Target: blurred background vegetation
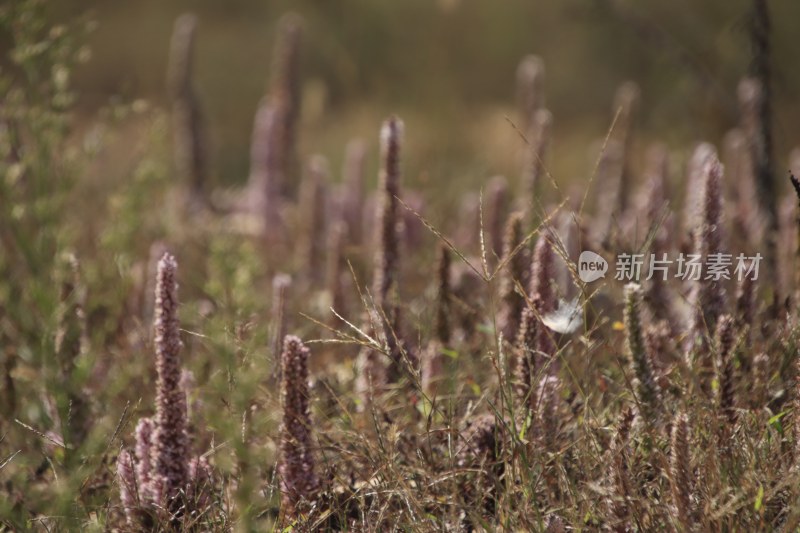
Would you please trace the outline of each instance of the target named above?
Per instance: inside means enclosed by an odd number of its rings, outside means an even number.
[[[629,79],[638,82],[642,90],[641,141],[664,140],[674,149],[685,149],[698,140],[717,142],[737,122],[736,84],[747,71],[750,58],[746,21],[751,2],[744,0],[588,0],[479,2],[474,0],[406,0],[399,2],[372,0],[215,1],[205,0],[114,2],[68,0],[52,6],[65,18],[88,13],[99,25],[91,38],[92,60],[75,75],[80,109],[87,112],[117,97],[129,100],[142,98],[166,106],[164,75],[170,34],[175,17],[187,10],[199,15],[195,77],[207,117],[212,143],[215,182],[222,184],[242,183],[248,172],[249,137],[256,104],[265,91],[277,18],[290,9],[306,18],[303,58],[304,88],[301,152],[323,152],[337,169],[345,140],[356,135],[374,142],[380,119],[393,111],[405,117],[408,135],[407,180],[467,181],[474,188],[491,174],[502,173],[513,179],[518,173],[517,154],[523,141],[505,118],[514,119],[514,80],[517,61],[534,52],[545,60],[547,104],[556,117],[551,168],[557,180],[586,177],[597,152],[588,153],[591,141],[604,136],[613,116],[611,104],[616,86]],[[794,21],[800,20],[800,3],[785,0],[772,2],[774,83],[778,168],[783,168],[787,151],[797,140],[793,125],[797,122],[800,79]]]

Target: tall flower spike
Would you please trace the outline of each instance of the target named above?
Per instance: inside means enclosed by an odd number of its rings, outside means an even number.
[[[486,215],[484,219],[485,225],[484,230],[488,232],[490,245],[489,256],[499,256],[502,254],[503,238],[503,227],[509,200],[508,182],[504,176],[494,176],[490,181],[487,190],[487,205],[483,208]]]
[[[434,328],[435,338],[429,344],[425,353],[421,370],[421,378],[423,389],[427,394],[432,395],[435,391],[434,385],[441,374],[443,366],[443,358],[442,349],[448,345],[451,336],[450,311],[451,288],[450,283],[450,253],[448,248],[444,243],[440,243],[437,252],[437,279],[436,314],[434,318]]]
[[[628,200],[627,196],[630,186],[631,174],[629,161],[632,148],[633,135],[640,98],[640,90],[637,84],[631,81],[627,81],[620,86],[615,95],[613,111],[616,117],[618,112],[617,124],[612,134],[619,142],[622,149],[621,164],[619,182],[617,214],[624,213],[628,207]]]
[[[772,115],[772,91],[770,59],[771,50],[770,41],[771,24],[767,0],[752,0],[753,11],[748,19],[750,23],[750,39],[752,51],[752,60],[750,65],[751,83],[754,87],[751,106],[752,116],[746,123],[744,128],[750,145],[751,161],[756,182],[759,202],[766,221],[767,231],[765,235],[766,254],[766,267],[769,273],[773,272],[775,262],[777,221],[776,184],[774,179]]]
[[[526,188],[527,195],[523,203],[520,207],[530,210],[529,203],[538,201],[538,186],[545,172],[544,162],[550,141],[553,119],[552,113],[545,109],[539,109],[534,113],[530,126],[527,130],[529,145],[526,149],[523,172],[523,182]]]
[[[718,402],[720,413],[724,416],[731,427],[736,423],[734,358],[735,354],[735,334],[736,323],[730,315],[723,315],[719,320],[716,333],[716,343],[719,357],[718,370]]]
[[[343,182],[345,183],[344,216],[347,227],[348,241],[355,245],[360,245],[362,241],[362,227],[364,203],[365,164],[367,153],[366,143],[360,139],[354,139],[347,144],[343,172]]]
[[[326,158],[318,155],[311,158],[308,165],[308,170],[301,186],[300,197],[300,220],[302,241],[298,247],[300,258],[299,262],[308,274],[308,278],[313,284],[322,280],[323,271],[319,266],[322,262],[325,247],[326,201],[327,196],[326,192],[328,179],[328,164]]]
[[[549,375],[543,377],[539,384],[539,387],[536,396],[539,404],[538,421],[538,435],[542,440],[547,449],[551,451],[556,450],[559,438],[558,432],[559,428],[559,410],[561,395],[561,379],[556,375]]]
[[[503,249],[502,260],[507,262],[501,273],[500,288],[501,307],[498,323],[504,338],[512,341],[516,335],[522,311],[526,303],[524,297],[517,292],[517,283],[522,287],[527,287],[530,273],[530,252],[527,246],[520,246],[524,239],[523,228],[524,212],[515,212],[510,215],[506,224],[503,240]]]
[[[139,485],[135,471],[135,466],[132,455],[128,451],[123,449],[119,454],[117,460],[117,474],[120,492],[120,498],[127,522],[130,527],[138,530],[143,527],[141,520],[141,510],[138,498]]]
[[[695,520],[691,496],[694,484],[691,473],[689,441],[689,422],[686,413],[680,413],[673,422],[671,446],[670,467],[670,483],[673,502],[679,525],[685,533],[694,531]]]
[[[710,359],[709,338],[715,333],[718,317],[723,313],[725,304],[725,290],[721,279],[703,279],[696,282],[692,299],[693,321],[691,331],[693,346],[693,355],[701,373],[713,372],[713,363]],[[722,229],[721,225],[722,207],[721,188],[722,168],[715,155],[707,161],[704,171],[705,181],[703,196],[703,219],[695,238],[695,251],[706,261],[712,261],[722,253]],[[709,390],[710,384],[709,380],[700,380],[705,390]]]
[[[645,231],[655,231],[651,246],[652,252],[656,258],[661,259],[668,253],[669,241],[669,235],[665,213],[667,203],[666,184],[668,180],[668,153],[665,146],[658,144],[650,148],[648,155],[648,181],[644,191],[645,196],[643,201],[646,224]],[[670,320],[672,315],[671,310],[671,297],[668,290],[667,282],[662,275],[656,274],[644,284],[644,299],[655,318],[662,320]]]
[[[183,503],[182,494],[186,489],[189,479],[188,473],[189,461],[187,428],[187,403],[185,393],[180,387],[181,373],[181,353],[182,346],[178,316],[178,304],[176,272],[177,264],[173,256],[166,253],[159,262],[156,288],[155,341],[157,379],[156,410],[152,449],[153,478],[150,485],[156,502],[163,498],[170,513],[176,515],[180,513]]]
[[[327,245],[325,282],[327,290],[330,296],[330,304],[337,313],[341,315],[345,315],[344,302],[345,302],[342,283],[343,278],[342,271],[345,241],[347,237],[347,225],[343,220],[338,219],[328,228],[327,241]]]
[[[436,301],[436,315],[434,324],[435,328],[436,338],[445,345],[450,342],[451,333],[450,314],[451,286],[450,276],[451,264],[451,258],[449,249],[444,243],[440,243],[438,248],[437,269],[437,279],[438,283]]]
[[[276,155],[278,164],[280,168],[278,189],[283,197],[293,197],[296,192],[298,176],[298,166],[296,148],[296,129],[300,111],[300,49],[302,38],[302,20],[297,14],[289,13],[281,18],[278,25],[278,35],[273,55],[270,90],[270,100],[280,111],[276,134],[280,139],[279,151]]]
[[[135,431],[135,455],[137,460],[136,467],[136,476],[138,483],[137,489],[139,493],[142,503],[156,503],[151,500],[152,495],[149,490],[152,477],[152,446],[153,422],[151,418],[141,418],[137,424]]]
[[[624,159],[625,155],[624,146],[620,141],[614,138],[610,138],[601,153],[598,162],[594,190],[597,191],[596,198],[596,216],[591,235],[592,242],[598,245],[606,245],[611,235],[614,221],[618,211],[618,207],[620,203],[622,178],[624,170]]]
[[[395,381],[401,373],[402,348],[398,340],[399,311],[397,304],[397,294],[399,282],[399,244],[402,225],[402,218],[399,211],[400,179],[400,153],[403,131],[403,122],[398,118],[393,116],[385,121],[381,129],[381,168],[379,176],[379,200],[377,216],[377,247],[376,251],[373,295],[391,362],[388,375],[389,381]]]
[[[694,150],[687,166],[685,200],[683,208],[683,228],[685,232],[691,233],[693,239],[696,228],[702,224],[702,204],[705,175],[705,170],[709,162],[717,157],[714,148],[710,143],[701,143]]]
[[[379,187],[380,193],[377,216],[377,248],[375,261],[374,288],[373,296],[379,306],[385,306],[391,296],[391,292],[397,289],[399,265],[399,208],[397,199],[400,193],[400,153],[403,131],[403,122],[395,116],[385,121],[381,129],[381,168],[379,176]]]
[[[642,414],[646,422],[651,425],[655,425],[660,412],[660,400],[658,388],[654,377],[651,361],[644,342],[640,313],[641,295],[641,289],[639,285],[631,283],[625,286],[625,319],[627,348],[630,361],[635,377],[636,395],[642,410]]]
[[[255,116],[251,139],[250,160],[250,172],[246,200],[248,210],[261,217],[264,237],[269,241],[279,240],[283,227],[281,212],[281,188],[285,180],[282,161],[285,141],[281,129],[285,112],[284,107],[265,97],[260,103]]]
[[[613,484],[615,488],[616,498],[611,504],[611,512],[617,520],[618,530],[625,531],[624,525],[629,517],[629,509],[632,492],[629,459],[628,441],[631,428],[635,419],[635,411],[628,406],[621,413],[616,435],[613,441],[611,449],[612,454],[611,475]]]
[[[530,282],[530,294],[531,302],[536,313],[540,317],[556,310],[556,296],[554,288],[555,265],[554,267],[555,254],[546,235],[541,235],[538,240],[534,249]],[[543,327],[538,327],[536,349],[539,357],[553,357],[555,353],[555,347],[551,332]],[[557,367],[554,361],[550,367],[550,374],[554,373]],[[537,361],[537,367],[541,366],[544,362]]]
[[[792,153],[792,165],[793,169],[790,175],[790,181],[798,201],[796,209],[798,216],[796,223],[796,229],[797,235],[795,241],[795,246],[792,252],[794,253],[795,265],[800,259],[800,179],[796,178],[799,174],[795,174],[795,172],[800,172],[800,149],[795,149]],[[795,268],[794,290],[795,308],[800,304],[800,269]]]
[[[521,60],[516,71],[516,79],[517,103],[520,115],[520,127],[522,131],[526,132],[530,129],[535,112],[545,106],[545,93],[544,89],[545,75],[545,68],[544,63],[540,57],[533,55],[528,55]]]
[[[281,387],[283,414],[281,433],[279,470],[282,508],[285,518],[289,521],[295,520],[308,511],[316,501],[320,487],[320,482],[315,471],[311,424],[309,410],[308,365],[309,351],[299,338],[290,335],[285,337],[281,358],[282,374]]]
[[[196,15],[186,13],[182,15],[176,20],[172,36],[168,70],[168,90],[172,105],[173,137],[176,167],[180,175],[190,186],[193,202],[202,202],[207,173],[206,146],[202,112],[193,84],[193,63],[194,43],[197,24]]]
[[[521,313],[520,325],[517,340],[514,369],[513,375],[515,392],[517,399],[518,407],[523,413],[529,409],[534,411],[537,401],[532,381],[536,373],[536,360],[535,353],[539,323],[534,312],[529,308],[525,307]]]

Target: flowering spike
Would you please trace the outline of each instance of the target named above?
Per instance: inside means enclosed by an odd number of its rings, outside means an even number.
[[[680,413],[673,422],[671,446],[670,469],[670,482],[673,502],[679,523],[683,531],[690,532],[694,530],[694,514],[691,501],[693,482],[691,472],[689,442],[689,422],[686,413]]]
[[[630,362],[636,378],[635,382],[637,398],[641,405],[644,418],[650,425],[655,423],[660,410],[660,397],[653,373],[650,358],[645,346],[640,315],[641,289],[638,284],[627,284],[625,288],[625,318],[627,346]]]
[[[193,70],[192,66],[197,19],[195,15],[186,13],[176,19],[172,37],[168,71],[168,90],[172,103],[173,134],[176,166],[182,177],[190,184],[193,201],[203,201],[203,192],[206,180],[207,170],[205,138],[202,113],[198,99],[193,86]]]
[[[178,305],[176,272],[177,264],[173,256],[166,252],[158,264],[156,292],[155,328],[155,341],[157,380],[156,411],[152,447],[152,460],[153,478],[151,484],[154,500],[159,496],[165,499],[167,507],[171,513],[176,514],[182,506],[181,495],[187,486],[189,461],[187,428],[187,403],[185,393],[180,387],[181,373],[181,363],[180,352],[183,346],[180,337],[180,326],[177,313]]]
[[[499,321],[499,328],[505,339],[513,339],[517,334],[518,326],[522,311],[525,306],[525,299],[517,292],[517,283],[524,288],[528,283],[529,276],[530,252],[528,246],[520,246],[524,239],[523,229],[524,213],[516,212],[511,214],[507,221],[503,241],[503,261],[508,261],[501,272],[500,290],[501,306]]]
[[[556,309],[556,296],[554,288],[554,281],[555,271],[554,267],[555,255],[551,244],[546,236],[541,235],[534,248],[530,282],[530,297],[533,308],[538,317],[548,314]],[[556,353],[551,331],[539,326],[537,330],[537,344],[536,349],[541,357],[551,357]],[[556,371],[555,365],[551,365],[551,373]]]
[[[309,407],[308,370],[309,351],[298,337],[288,335],[284,339],[281,361],[282,373],[281,388],[283,411],[283,421],[281,433],[279,470],[283,513],[288,520],[294,520],[307,511],[316,500],[320,485],[315,469]]]

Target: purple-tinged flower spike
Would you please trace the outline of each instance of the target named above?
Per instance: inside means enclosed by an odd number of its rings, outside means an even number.
[[[714,147],[708,143],[701,143],[694,150],[687,166],[685,200],[683,208],[683,230],[691,236],[692,242],[688,249],[694,249],[693,239],[696,228],[702,224],[702,204],[705,176],[705,170],[708,164],[712,159],[716,159],[716,153]]]
[[[546,235],[542,234],[539,238],[534,249],[529,290],[531,303],[538,318],[552,312],[556,309],[556,295],[554,286],[555,272],[555,254],[551,244]],[[536,348],[538,357],[553,357],[555,353],[555,344],[550,331],[544,327],[538,327],[537,332],[537,339]],[[557,365],[554,360],[549,368],[551,374],[557,371]],[[541,367],[546,362],[537,360],[537,367]]]
[[[120,498],[125,514],[127,524],[132,528],[137,530],[143,527],[142,518],[142,511],[138,496],[140,492],[140,487],[135,470],[136,466],[134,462],[133,457],[129,451],[123,449],[119,454],[117,460],[117,475],[120,493]]]
[[[641,295],[641,289],[639,285],[631,283],[625,286],[625,318],[627,349],[634,375],[637,400],[641,407],[643,418],[651,426],[656,426],[661,410],[661,399],[652,368],[652,364],[644,342],[643,331],[640,313]]]
[[[347,144],[343,172],[343,181],[345,185],[344,206],[343,213],[345,222],[347,226],[347,234],[349,242],[355,245],[362,245],[362,231],[363,213],[365,201],[365,165],[367,154],[367,145],[362,139],[354,139]]]
[[[716,334],[716,345],[719,359],[717,367],[718,393],[718,404],[720,412],[726,419],[731,428],[736,424],[736,390],[734,366],[734,362],[736,347],[736,321],[729,315],[723,315],[718,322]]]
[[[327,186],[329,176],[327,160],[322,156],[317,155],[312,157],[308,165],[308,170],[301,186],[299,210],[299,218],[301,241],[298,245],[299,259],[299,264],[306,270],[309,281],[313,284],[320,282],[324,273],[320,266],[324,254],[325,242],[325,237]]]
[[[482,414],[472,418],[463,432],[460,437],[458,460],[458,464],[463,467],[478,466],[487,462],[494,462],[498,454],[498,427],[496,417],[492,414]]]
[[[450,305],[452,288],[451,283],[451,258],[449,249],[444,243],[440,243],[438,248],[437,267],[437,279],[436,314],[434,321],[434,326],[436,339],[446,346],[450,342],[451,334]]]
[[[152,499],[153,495],[150,489],[152,481],[153,470],[152,467],[152,458],[153,454],[152,450],[154,425],[151,418],[141,418],[138,423],[135,430],[136,477],[138,482],[139,499],[142,504],[148,503],[149,504],[158,503],[160,498]]]
[[[776,291],[778,295],[783,295],[787,308],[792,309],[796,308],[791,304],[798,302],[795,296],[796,288],[794,281],[798,274],[795,268],[795,256],[797,252],[798,217],[797,200],[794,195],[785,195],[780,199],[778,213],[779,219],[777,240],[778,244],[777,251]]]
[[[528,246],[521,246],[525,237],[523,229],[524,217],[524,212],[516,212],[509,215],[504,234],[502,260],[505,264],[501,272],[500,291],[501,305],[498,322],[499,330],[503,333],[503,338],[512,341],[516,337],[522,312],[526,304],[524,297],[517,291],[517,285],[524,287],[528,285],[530,270],[530,251]]]
[[[514,368],[513,372],[514,388],[520,415],[525,416],[528,411],[535,412],[537,402],[535,386],[531,383],[536,374],[536,357],[535,352],[538,335],[538,331],[541,326],[537,317],[532,309],[525,307],[522,311],[516,344]]]
[[[754,201],[758,193],[747,143],[747,138],[741,130],[735,129],[727,133],[724,139],[723,158],[725,162],[726,188],[730,193],[733,209],[733,226],[735,235],[740,235],[740,242],[744,249],[753,250],[760,248],[764,238],[766,220],[758,202]]]
[[[430,342],[424,355],[421,370],[421,379],[423,390],[431,396],[435,391],[435,383],[441,375],[443,367],[443,358],[442,349],[446,347],[450,341],[451,335],[450,305],[451,295],[450,269],[451,261],[449,249],[444,243],[440,243],[437,252],[437,281],[436,312],[434,319],[434,339]]]
[[[693,321],[691,327],[693,356],[702,373],[713,371],[713,362],[710,358],[710,337],[714,334],[719,316],[724,312],[725,302],[725,289],[721,280],[706,277],[696,282],[692,298]],[[703,216],[702,223],[697,229],[695,240],[695,251],[705,261],[711,261],[722,253],[722,202],[721,193],[722,167],[714,154],[707,162],[704,170],[705,182],[703,193]],[[710,390],[710,382],[701,381],[705,390]]]
[[[288,274],[282,273],[278,273],[273,277],[272,284],[272,300],[270,313],[271,325],[272,329],[271,338],[272,355],[276,361],[279,359],[282,349],[281,345],[287,329],[286,320],[286,310],[287,294],[291,286],[292,279]]]
[[[397,290],[399,270],[399,224],[401,220],[397,198],[400,194],[400,154],[403,132],[403,123],[398,117],[391,117],[385,121],[381,129],[381,168],[379,176],[379,188],[380,194],[377,215],[377,248],[375,262],[373,297],[380,308],[386,306],[392,296],[392,291]]]
[[[534,211],[531,206],[535,207],[539,197],[538,192],[539,184],[545,173],[545,160],[550,141],[553,119],[552,113],[545,109],[539,109],[534,114],[530,125],[526,132],[529,144],[526,148],[523,171],[523,181],[526,191],[526,195],[519,208],[524,209],[530,214]]]
[[[508,181],[502,176],[494,176],[489,182],[487,189],[486,202],[484,208],[484,230],[488,233],[489,239],[489,255],[498,257],[502,254],[503,240],[503,228],[509,201]]]
[[[615,95],[613,112],[617,118],[617,123],[611,136],[618,141],[622,149],[620,164],[619,184],[616,209],[616,214],[624,214],[628,208],[628,192],[631,180],[630,159],[632,148],[633,135],[640,98],[640,90],[637,84],[631,81],[627,81],[620,86]]]
[[[456,241],[459,248],[466,249],[474,249],[474,244],[479,241],[479,235],[481,230],[480,223],[480,196],[474,192],[468,192],[461,196],[457,218],[458,220],[457,226]]]
[[[744,276],[741,280],[737,280],[736,295],[736,315],[737,328],[744,333],[744,344],[749,346],[752,333],[752,327],[754,323],[756,304],[755,299],[757,286],[756,281],[750,276]],[[751,368],[750,363],[749,356],[743,356],[740,361],[744,375],[749,374]]]
[[[343,281],[345,272],[343,272],[344,252],[345,242],[347,238],[347,224],[342,220],[336,220],[328,229],[326,246],[327,250],[326,261],[325,283],[330,299],[330,304],[337,313],[342,316],[346,315]]]
[[[765,226],[764,240],[758,244],[762,249],[766,245],[767,249],[765,255],[767,272],[771,274],[772,270],[776,243],[774,239],[777,228],[777,210],[775,181],[773,176],[772,141],[769,79],[753,77],[741,80],[738,87],[738,95],[741,120],[741,127],[746,139],[746,147],[749,153],[749,160],[752,168],[751,175],[754,181],[756,195],[754,203],[759,206],[754,209],[761,215]],[[754,2],[757,5],[765,2]],[[747,198],[752,202],[754,198]]]
[[[520,121],[519,125],[522,132],[526,132],[530,130],[535,113],[545,106],[545,92],[544,88],[545,78],[545,65],[540,57],[533,55],[528,55],[521,60],[516,71],[516,95]]]
[[[797,205],[795,209],[798,216],[796,223],[796,237],[792,251],[794,253],[795,265],[800,261],[800,179],[796,176],[800,176],[800,149],[797,149],[792,152],[792,165],[793,169],[790,175],[790,180],[797,199]],[[795,275],[794,280],[794,303],[796,309],[800,304],[800,268],[795,267],[794,270]],[[798,171],[798,174],[793,173]]]
[[[311,424],[309,409],[308,365],[309,351],[299,338],[290,335],[285,337],[281,359],[282,372],[281,387],[283,418],[281,433],[279,470],[282,508],[282,513],[287,521],[292,521],[309,511],[316,501],[320,487],[320,481],[315,471]]]
[[[356,374],[355,391],[361,402],[358,407],[359,412],[368,412],[374,399],[385,391],[388,381],[387,370],[383,355],[370,347],[364,346],[359,352],[356,361]]]
[[[669,174],[668,169],[668,151],[664,145],[658,144],[650,148],[648,155],[648,180],[643,192],[643,197],[641,201],[645,232],[654,231],[651,250],[657,259],[661,260],[669,251],[669,224],[667,208],[668,204],[666,186]],[[671,298],[667,282],[663,276],[657,274],[644,283],[644,299],[654,318],[672,323],[672,315]]]
[[[624,169],[624,161],[625,153],[623,144],[614,138],[610,138],[603,149],[598,162],[595,183],[592,190],[597,191],[596,198],[596,215],[590,236],[592,245],[599,247],[608,245],[611,235],[615,218],[619,212],[618,208],[620,203],[620,191]]]
[[[610,476],[616,498],[610,504],[610,510],[617,522],[617,530],[625,530],[624,525],[629,520],[630,504],[632,493],[632,482],[630,472],[629,457],[630,453],[628,443],[631,429],[636,417],[635,411],[628,406],[622,412],[617,427],[617,432],[612,443],[611,452],[612,459]]]
[[[400,179],[400,154],[403,132],[403,122],[398,118],[393,116],[385,121],[381,129],[381,168],[379,176],[379,200],[377,216],[377,246],[374,264],[373,295],[391,362],[388,375],[389,381],[395,381],[401,374],[403,354],[401,345],[398,341],[399,310],[397,305],[399,278],[399,246],[402,218],[399,211]]]
[[[273,54],[270,85],[270,99],[280,111],[276,134],[281,139],[277,161],[280,166],[280,182],[277,187],[283,197],[294,197],[297,188],[299,169],[296,150],[296,130],[301,106],[300,53],[303,22],[300,16],[290,12],[281,18],[278,24],[278,35]]]
[[[171,97],[175,161],[177,169],[182,178],[189,184],[193,202],[204,202],[204,191],[207,179],[206,143],[202,111],[193,84],[193,57],[197,18],[192,14],[183,14],[176,20],[172,37],[168,69],[168,92]]]
[[[536,396],[538,403],[538,427],[534,433],[543,443],[548,450],[552,451],[556,450],[559,439],[559,415],[561,395],[561,381],[559,377],[551,374],[542,377]]]
[[[186,489],[189,480],[188,475],[189,457],[187,429],[187,406],[186,395],[180,386],[181,374],[181,360],[180,353],[183,345],[180,336],[176,274],[177,264],[173,256],[166,253],[158,264],[155,310],[155,341],[157,380],[156,411],[152,447],[152,472],[151,489],[155,495],[163,498],[165,506],[173,516],[179,515],[183,506],[182,495]]]
[[[283,227],[281,186],[285,181],[283,164],[284,140],[281,127],[285,110],[280,104],[264,97],[259,105],[255,118],[251,139],[250,160],[250,172],[245,200],[247,210],[259,216],[262,222],[262,232],[268,243],[278,241],[282,238]]]
[[[691,467],[689,439],[689,421],[686,413],[680,413],[673,422],[670,459],[670,482],[672,497],[678,523],[684,532],[694,532],[695,524],[695,515],[692,503],[693,479]]]

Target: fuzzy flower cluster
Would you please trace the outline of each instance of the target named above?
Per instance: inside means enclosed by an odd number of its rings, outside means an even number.
[[[187,427],[187,391],[181,386],[182,378],[180,327],[177,314],[178,306],[176,273],[177,263],[172,255],[165,253],[158,264],[155,298],[155,346],[157,375],[156,412],[154,418],[142,418],[136,426],[134,454],[124,449],[120,454],[117,463],[121,499],[129,526],[137,528],[150,528],[157,524],[169,524],[174,528],[180,528],[183,519],[197,514],[210,503],[209,492],[211,485],[211,468],[204,456],[194,457],[190,454]]]

